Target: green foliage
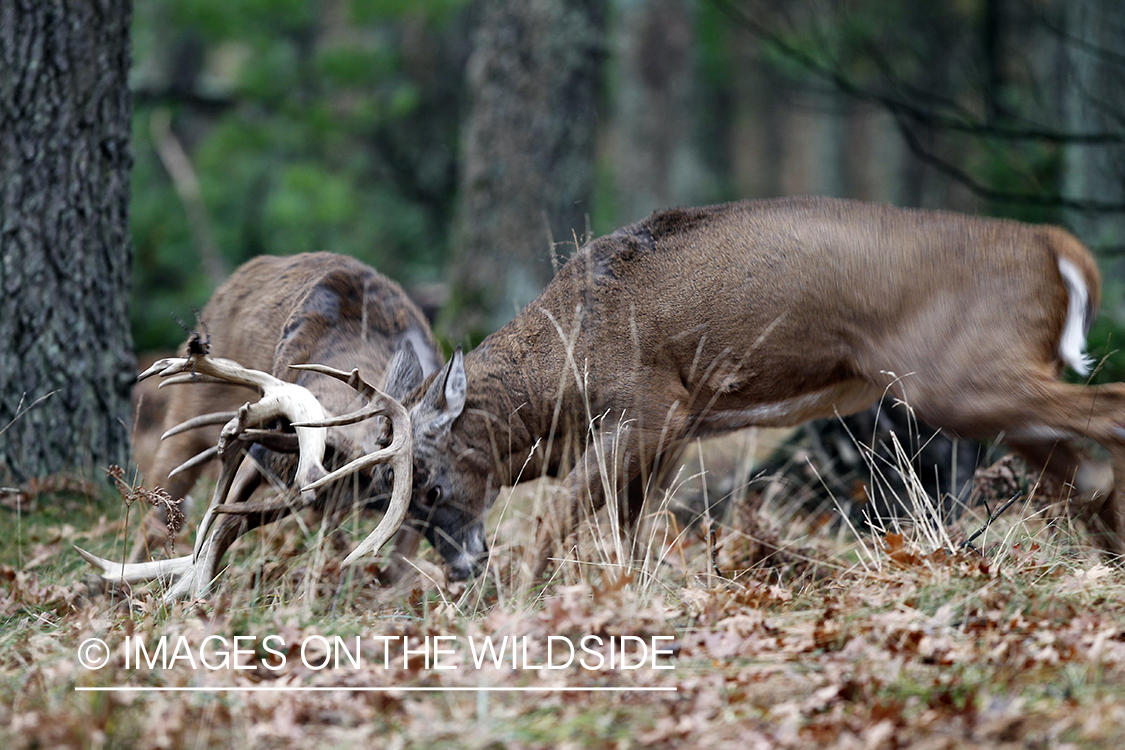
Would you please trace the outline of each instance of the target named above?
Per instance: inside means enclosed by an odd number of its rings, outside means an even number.
[[[210,38],[221,39],[232,39],[243,38],[256,31],[272,31],[276,33],[298,30],[315,23],[315,5],[302,0],[174,0],[170,3],[174,22],[183,27],[194,27]]]
[[[350,5],[352,17],[356,23],[368,23],[379,20],[395,20],[406,16],[425,17],[438,23],[449,21],[465,4],[465,0],[353,0]]]
[[[442,63],[436,38],[464,3],[459,0],[424,2],[351,2],[336,14],[309,0],[167,0],[139,9],[135,19],[135,85],[139,93],[135,110],[132,227],[136,251],[134,336],[138,349],[174,347],[184,336],[172,316],[190,320],[191,308],[203,306],[217,280],[206,277],[201,236],[210,234],[227,271],[255,255],[327,250],[352,255],[407,283],[436,277],[446,253],[456,135],[454,107],[435,125],[419,126],[419,120],[441,114],[435,71]],[[166,110],[171,114],[174,137],[188,156],[209,226],[192,226],[189,209],[160,154],[151,123]]]
[[[1103,313],[1096,321],[1088,337],[1088,346],[1089,354],[1098,365],[1094,375],[1094,382],[1115,382],[1125,380],[1125,327],[1113,320],[1110,316]]]

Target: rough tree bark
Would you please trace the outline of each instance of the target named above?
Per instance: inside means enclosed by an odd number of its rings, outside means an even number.
[[[65,471],[92,472],[110,463],[124,464],[129,454],[129,393],[135,375],[128,312],[131,251],[128,220],[131,100],[129,89],[131,0],[6,0],[0,4],[0,478],[16,482]]]
[[[597,105],[604,54],[604,9],[602,0],[483,0],[466,74],[468,110],[463,128],[459,201],[455,223],[451,318],[440,322],[453,338],[489,333],[535,297],[554,273],[551,243],[570,243],[584,235],[593,183]]]

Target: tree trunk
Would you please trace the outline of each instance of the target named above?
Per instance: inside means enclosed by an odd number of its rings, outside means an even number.
[[[657,209],[704,203],[715,193],[700,154],[697,136],[700,107],[696,69],[692,4],[684,0],[618,0],[614,35],[618,62],[616,80],[613,159],[617,224],[628,224],[644,218]]]
[[[65,471],[93,472],[109,463],[125,464],[129,454],[129,394],[135,371],[128,314],[131,249],[128,224],[131,99],[128,86],[131,0],[6,0],[0,4],[0,384],[0,479],[19,481]]]
[[[1066,59],[1065,91],[1068,131],[1075,133],[1104,133],[1121,132],[1125,113],[1125,65],[1120,54],[1125,47],[1125,5],[1118,0],[1073,0],[1067,6],[1067,35],[1063,40]],[[1125,204],[1125,147],[1119,143],[1073,144],[1067,146],[1063,193],[1070,199]],[[1125,246],[1125,215],[1118,213],[1075,212],[1067,218],[1080,238],[1092,246]]]
[[[463,128],[459,201],[455,226],[451,316],[441,324],[453,338],[489,333],[534,298],[553,275],[557,248],[585,235],[594,177],[593,159],[604,42],[604,11],[601,0],[484,0],[467,71],[468,111]]]

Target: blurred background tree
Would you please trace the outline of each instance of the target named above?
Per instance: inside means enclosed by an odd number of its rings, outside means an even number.
[[[479,3],[465,79],[467,102],[462,127],[460,174],[450,280],[453,295],[438,327],[454,338],[479,339],[506,322],[535,297],[551,279],[557,266],[556,256],[567,256],[586,235],[594,183],[594,164],[605,33],[603,0],[484,0]]]
[[[361,257],[419,292],[432,309],[450,301],[442,321],[461,321],[467,313],[489,322],[456,332],[466,344],[486,333],[548,279],[553,243],[611,230],[664,206],[810,192],[1069,224],[1102,255],[1110,284],[1108,320],[1122,322],[1116,260],[1125,246],[1125,96],[1125,9],[1113,0],[980,0],[923,4],[882,0],[426,0],[153,0],[138,7],[133,26],[136,160],[132,217],[137,276],[134,331],[139,349],[173,346],[183,335],[170,315],[186,316],[229,269],[255,254],[328,249]],[[489,300],[459,287],[471,272],[491,244],[493,253],[525,274]],[[482,207],[482,193],[510,190],[524,239],[498,239],[496,208]],[[503,307],[503,312],[470,310],[480,304]]]
[[[468,54],[467,10],[458,0],[395,1],[391,0],[157,0],[138,4],[134,29],[135,58],[133,82],[136,97],[133,232],[136,251],[136,299],[132,319],[139,349],[174,347],[184,335],[171,316],[189,318],[191,306],[200,307],[227,271],[256,254],[328,250],[352,255],[417,288],[442,279],[456,184],[456,159],[465,62]]]
[[[1097,252],[1105,274],[1105,303],[1090,348],[1104,363],[1096,378],[1125,378],[1120,342],[1125,326],[1125,4],[1113,0],[625,0],[152,0],[138,6],[134,26],[135,150],[133,214],[136,272],[133,326],[138,349],[173,347],[184,337],[171,316],[188,317],[229,269],[255,254],[327,250],[355,255],[404,283],[434,317],[445,342],[472,345],[511,316],[542,287],[572,238],[605,233],[661,207],[736,199],[810,193],[1066,224]],[[813,444],[839,443],[823,433]]]

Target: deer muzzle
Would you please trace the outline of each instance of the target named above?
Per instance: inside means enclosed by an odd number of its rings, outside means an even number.
[[[426,537],[440,554],[445,563],[447,579],[451,581],[464,581],[483,572],[487,564],[488,552],[483,521],[467,519],[463,514],[455,510],[437,507],[431,512],[430,519],[425,531]]]

